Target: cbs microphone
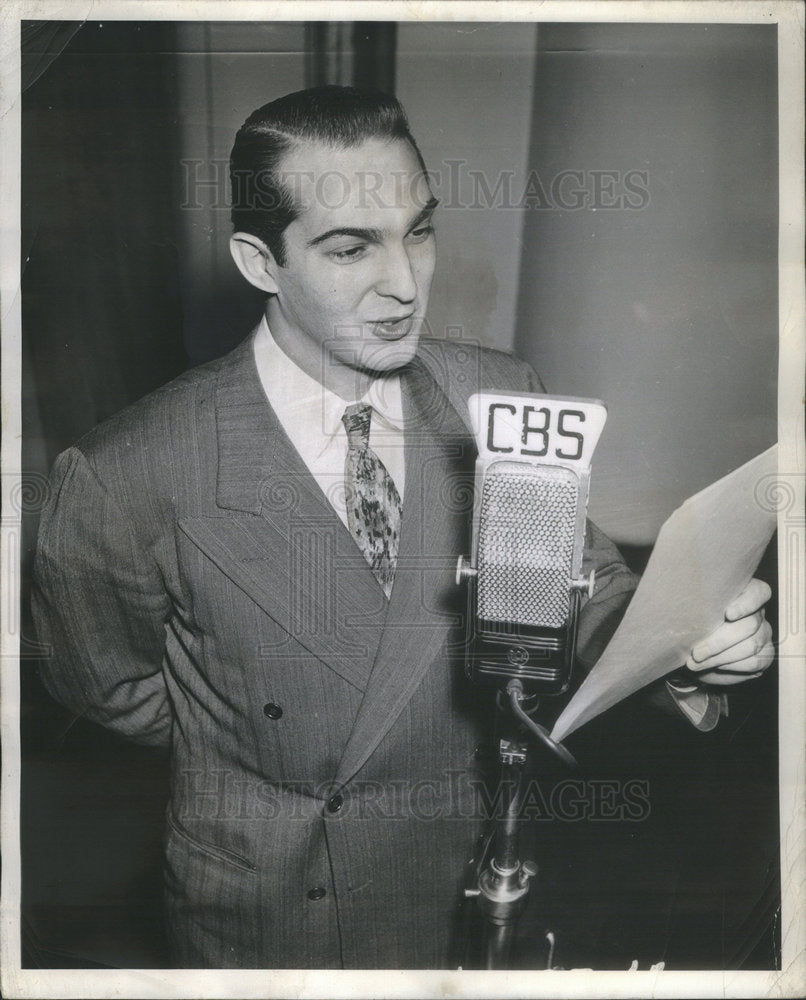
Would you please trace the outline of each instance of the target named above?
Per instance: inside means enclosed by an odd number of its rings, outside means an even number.
[[[607,407],[598,400],[532,394],[484,392],[469,398],[470,417],[478,449],[475,471],[471,556],[459,558],[456,580],[468,582],[468,638],[465,669],[474,682],[502,686],[512,679],[520,680],[527,695],[558,695],[569,687],[575,656],[577,621],[583,593],[593,594],[594,576],[581,577],[592,455],[606,421]]]

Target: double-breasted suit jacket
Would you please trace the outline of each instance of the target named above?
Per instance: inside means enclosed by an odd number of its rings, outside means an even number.
[[[166,909],[177,965],[210,967],[444,967],[451,962],[449,947],[464,867],[479,829],[482,775],[475,752],[491,714],[488,696],[472,688],[460,668],[465,597],[453,581],[457,555],[468,551],[473,445],[465,423],[466,397],[477,389],[540,390],[533,371],[508,355],[455,344],[423,343],[419,356],[401,373],[405,423],[405,497],[396,580],[388,601],[351,537],[284,433],[260,386],[250,338],[228,356],[184,375],[97,428],[57,459],[42,521],[35,574],[34,608],[41,639],[53,648],[43,676],[53,695],[78,713],[139,741],[171,746],[171,790],[166,837]],[[585,560],[597,568],[597,592],[582,611],[580,651],[590,661],[628,599],[634,580],[607,539],[589,525]]]

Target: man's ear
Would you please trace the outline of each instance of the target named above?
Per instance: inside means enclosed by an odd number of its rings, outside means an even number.
[[[252,285],[265,292],[272,294],[277,293],[278,289],[274,276],[278,266],[272,254],[264,242],[252,234],[241,232],[235,232],[230,240],[230,250],[235,263],[242,274]]]

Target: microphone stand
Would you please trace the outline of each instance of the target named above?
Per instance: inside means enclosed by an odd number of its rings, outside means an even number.
[[[489,864],[476,874],[476,885],[465,894],[476,899],[485,923],[485,968],[505,968],[517,924],[537,869],[533,862],[520,859],[519,828],[527,750],[523,727],[567,763],[575,764],[574,758],[525,712],[520,703],[525,700],[523,680],[541,695],[561,695],[568,687],[574,660],[577,619],[584,591],[594,596],[594,571],[582,579],[591,458],[607,417],[606,407],[600,400],[555,397],[536,393],[498,393],[476,392],[468,398],[470,422],[478,450],[475,466],[470,558],[461,554],[456,566],[456,584],[468,583],[468,620],[471,625],[465,657],[465,671],[472,681],[498,687],[499,701],[505,687],[512,716],[499,745],[501,805]],[[547,933],[550,968],[553,956],[553,934]]]
[[[523,739],[524,726],[567,764],[576,767],[576,760],[562,745],[552,740],[546,730],[527,715],[520,703],[526,697],[520,680],[512,679],[507,683],[506,690],[512,717],[504,720],[509,723],[499,743],[501,801],[495,817],[495,827],[492,840],[493,850],[488,863],[479,873],[476,886],[465,890],[466,897],[475,899],[485,922],[483,958],[485,970],[507,969],[518,920],[525,908],[532,881],[539,870],[533,861],[520,859],[520,816],[523,792],[523,780],[528,758],[528,745]],[[546,935],[550,945],[548,969],[552,964],[554,936],[550,932]]]

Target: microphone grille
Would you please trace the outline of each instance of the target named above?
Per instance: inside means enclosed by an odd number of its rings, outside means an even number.
[[[579,495],[579,479],[570,469],[554,466],[540,466],[502,461],[488,469],[484,479],[479,519],[477,598],[479,618],[543,627],[560,628],[566,623],[569,612],[570,586]]]

